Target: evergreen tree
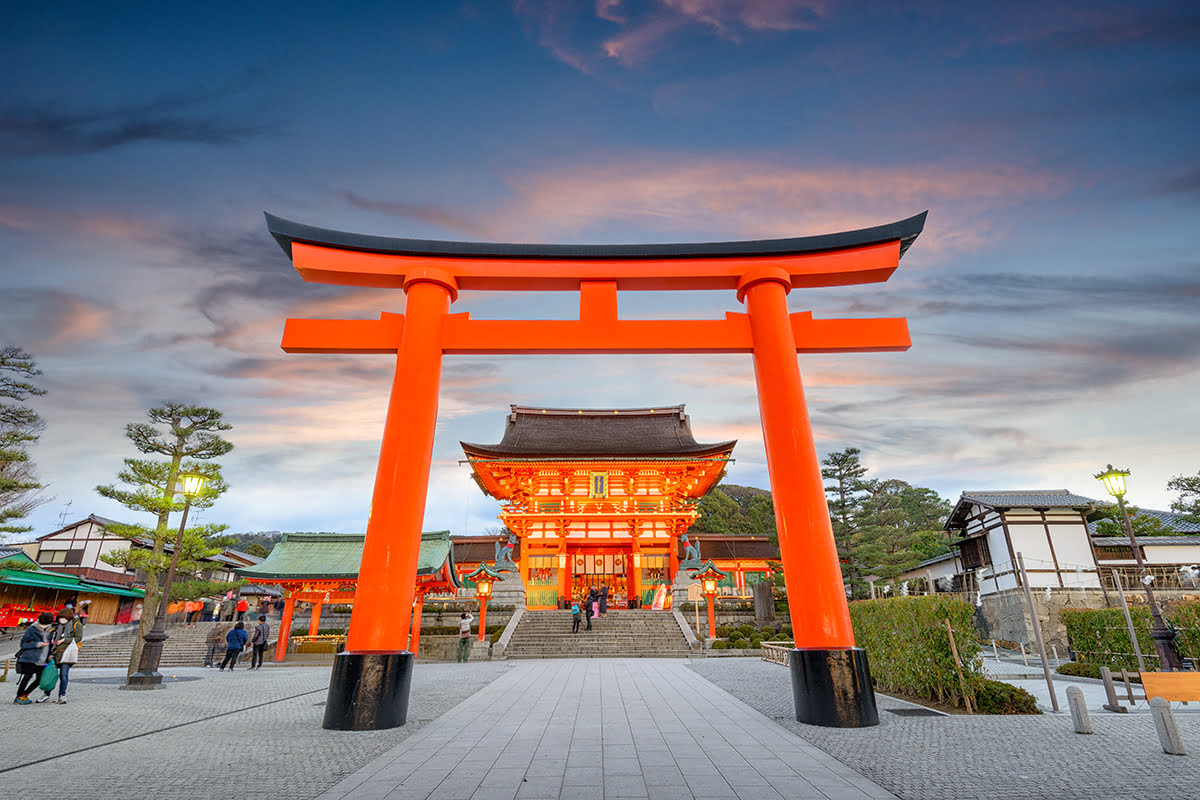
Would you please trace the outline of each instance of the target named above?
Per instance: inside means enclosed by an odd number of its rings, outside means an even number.
[[[177,496],[177,480],[180,472],[196,472],[209,477],[204,493],[191,501],[193,508],[208,508],[228,487],[221,476],[219,465],[207,462],[230,452],[234,446],[218,434],[232,428],[215,409],[169,402],[148,412],[150,423],[131,423],[126,426],[126,436],[139,452],[165,458],[127,459],[117,476],[119,481],[132,488],[124,489],[111,484],[96,487],[100,494],[132,510],[153,515],[156,520],[155,526],[119,525],[111,527],[112,533],[149,542],[151,549],[137,548],[115,552],[103,558],[110,564],[144,570],[147,577],[142,617],[130,660],[129,674],[137,670],[145,634],[150,629],[160,600],[160,575],[166,572],[170,559],[165,553],[165,544],[173,541],[178,529],[168,526],[170,513],[183,509],[183,498]],[[181,572],[195,572],[204,558],[215,553],[212,540],[225,526],[204,525],[186,530],[177,568]]]
[[[777,543],[777,536],[774,507],[770,491],[731,484],[723,484],[713,489],[702,498],[699,504],[700,516],[692,526],[689,532],[741,535],[766,536],[773,543]]]
[[[28,532],[32,527],[16,524],[35,508],[50,500],[40,496],[38,491],[44,487],[39,481],[33,462],[29,458],[28,448],[38,440],[46,424],[37,413],[23,404],[29,397],[45,395],[46,391],[27,380],[41,374],[34,359],[19,347],[6,346],[0,349],[0,397],[10,402],[0,402],[0,542],[7,534]]]
[[[1127,537],[1122,514],[1118,504],[1112,504],[1103,507],[1094,512],[1091,518],[1095,520],[1097,534],[1103,536],[1112,536]],[[1140,508],[1127,504],[1126,508],[1135,537],[1174,535],[1173,531],[1169,530],[1159,518],[1141,513]]]
[[[860,519],[867,496],[868,483],[865,477],[867,470],[861,463],[859,457],[862,451],[852,447],[828,455],[822,462],[821,476],[827,481],[825,487],[834,537],[842,567],[843,579],[854,593],[860,591],[864,584],[855,551],[855,545],[861,529]]]
[[[949,548],[940,530],[951,509],[950,504],[928,488],[912,486],[901,479],[871,480],[866,485],[869,495],[863,505],[860,521],[861,526],[856,549],[859,562],[872,572],[889,581],[928,558],[948,552]]]
[[[1166,488],[1180,493],[1179,497],[1171,503],[1171,510],[1191,522],[1200,523],[1200,472],[1196,475],[1192,476],[1179,475],[1169,480]]]

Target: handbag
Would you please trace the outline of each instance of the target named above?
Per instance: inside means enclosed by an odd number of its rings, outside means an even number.
[[[60,660],[60,663],[65,664],[73,664],[77,662],[79,650],[78,643],[74,640],[72,640],[65,649]]]
[[[43,670],[39,683],[39,688],[44,692],[49,693],[54,689],[57,684],[59,676],[59,670],[52,657],[47,663]]]

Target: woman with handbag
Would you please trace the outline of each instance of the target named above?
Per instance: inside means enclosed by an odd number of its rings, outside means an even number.
[[[70,667],[78,660],[79,643],[83,640],[83,625],[70,608],[66,608],[58,613],[57,623],[51,631],[51,639],[53,650],[53,658],[59,670],[57,704],[66,704],[65,695],[69,680]],[[45,689],[45,696],[35,702],[46,702],[50,697],[53,686],[49,689]]]
[[[54,615],[50,612],[41,612],[37,621],[29,625],[22,637],[17,655],[16,671],[21,677],[19,683],[14,704],[31,704],[28,693],[37,687],[49,655],[50,642],[49,627],[54,621]]]

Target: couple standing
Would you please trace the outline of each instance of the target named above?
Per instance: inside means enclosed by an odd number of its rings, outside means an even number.
[[[38,687],[48,663],[57,667],[58,704],[64,704],[70,669],[78,658],[78,646],[83,638],[83,623],[70,608],[65,608],[56,616],[50,612],[41,612],[37,621],[31,624],[22,637],[17,655],[16,671],[21,677],[18,683],[14,704],[44,703],[49,700],[54,684],[48,688],[43,688],[44,696],[31,701],[28,694]]]

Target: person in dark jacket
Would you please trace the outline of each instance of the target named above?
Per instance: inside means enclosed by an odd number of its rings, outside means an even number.
[[[253,648],[250,670],[253,670],[261,668],[269,638],[270,628],[265,614],[260,614],[259,619],[259,624],[255,626],[250,639],[250,643]]]
[[[606,616],[607,612],[607,606],[609,594],[609,589],[605,583],[602,583],[599,594],[599,613],[601,617]]]
[[[226,636],[227,645],[225,657],[218,671],[223,671],[227,665],[232,673],[238,658],[245,647],[248,639],[244,623],[239,621]]]
[[[17,657],[16,671],[22,677],[18,683],[14,704],[30,704],[29,692],[38,686],[41,676],[50,653],[50,640],[49,627],[54,621],[54,615],[50,612],[41,612],[37,621],[29,626],[22,637]]]
[[[576,602],[571,604],[570,610],[572,615],[572,633],[576,634],[579,632],[582,614],[579,604]]]

